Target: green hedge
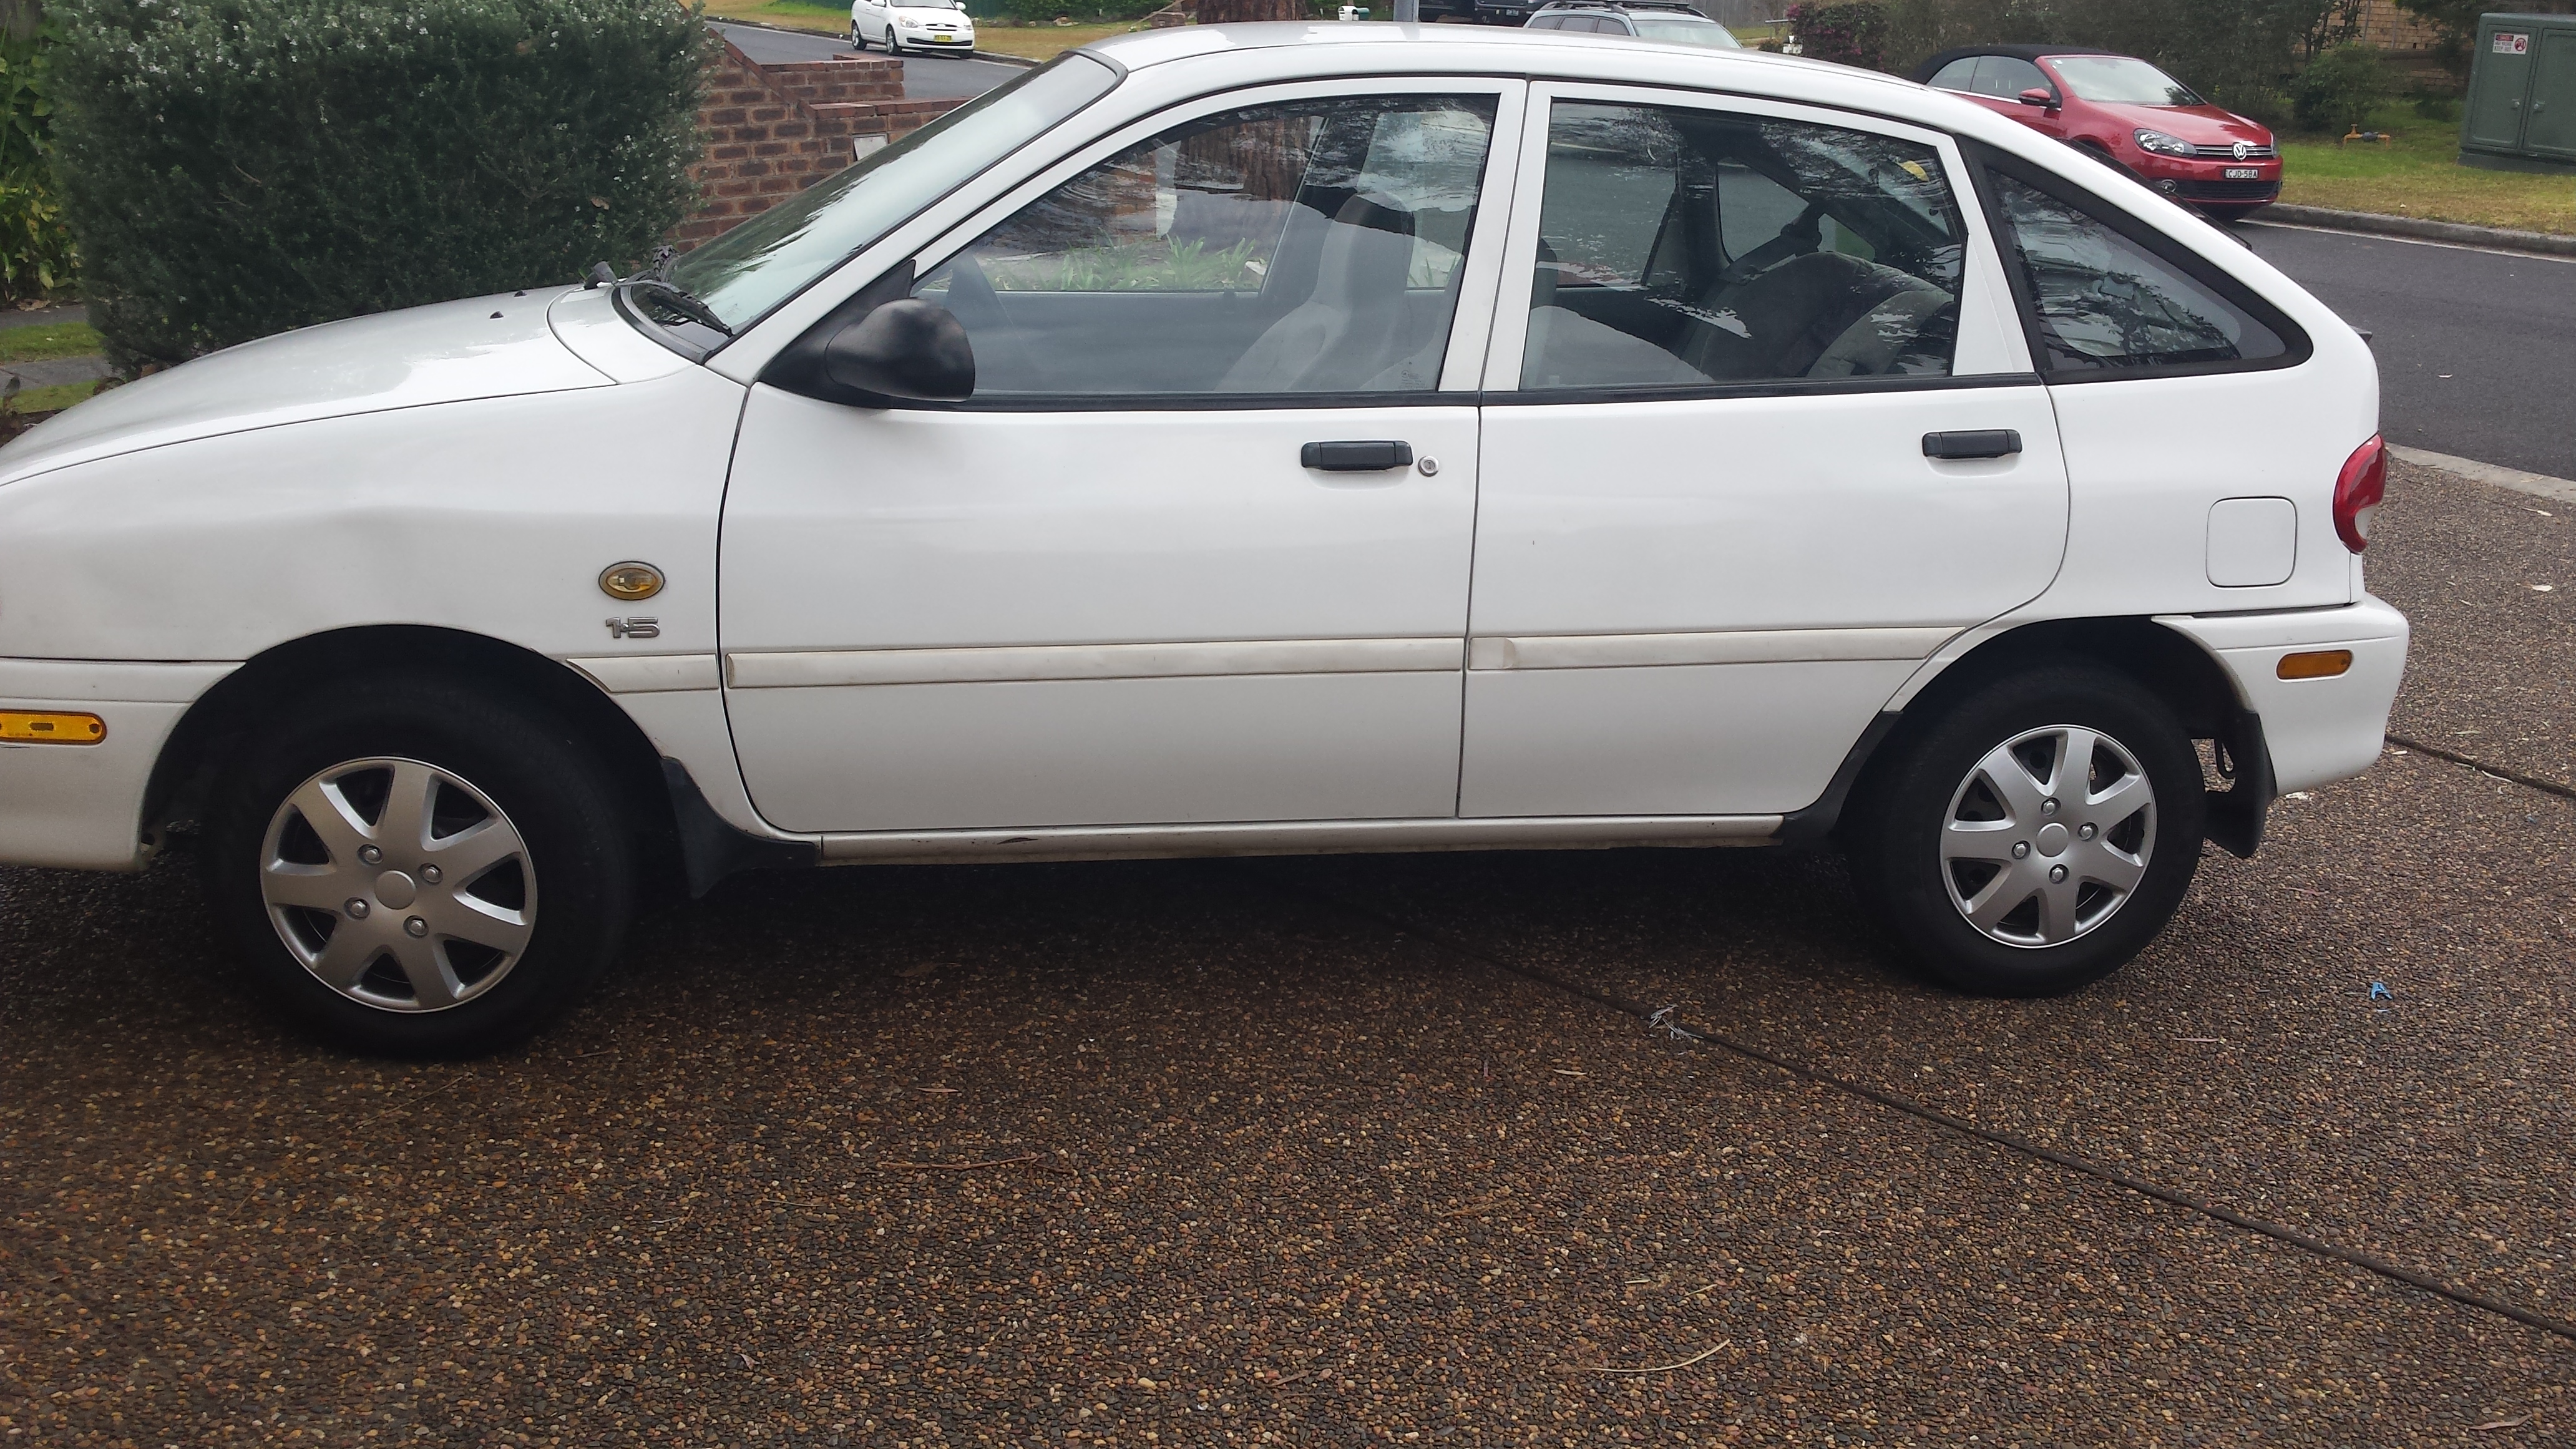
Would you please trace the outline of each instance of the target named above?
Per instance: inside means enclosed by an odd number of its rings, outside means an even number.
[[[51,30],[0,30],[0,299],[41,298],[73,284],[78,261],[49,159],[53,110],[50,97]]]
[[[707,32],[697,12],[666,0],[68,0],[55,10],[64,39],[56,58],[56,153],[95,320],[119,365],[174,361],[292,327],[461,296],[573,280],[600,259],[623,267],[648,255],[697,199],[685,170],[701,153],[694,115]]]

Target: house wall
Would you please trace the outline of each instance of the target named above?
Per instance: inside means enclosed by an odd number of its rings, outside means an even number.
[[[698,120],[708,148],[691,173],[701,188],[701,206],[674,234],[673,242],[684,250],[716,235],[850,165],[860,155],[905,136],[962,103],[963,98],[905,100],[901,59],[861,57],[762,66],[728,41],[708,73]]]

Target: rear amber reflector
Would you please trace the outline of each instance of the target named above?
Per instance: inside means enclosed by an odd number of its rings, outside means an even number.
[[[2349,670],[2354,656],[2350,650],[2325,650],[2293,653],[2282,656],[2277,667],[2278,678],[2285,680],[2327,678],[2340,676]]]
[[[106,736],[105,723],[98,715],[84,713],[0,711],[0,742],[19,743],[96,744]]]

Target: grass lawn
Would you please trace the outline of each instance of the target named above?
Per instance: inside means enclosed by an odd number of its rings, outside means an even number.
[[[712,18],[753,21],[787,28],[839,35],[846,34],[851,23],[848,6],[803,3],[799,0],[707,0],[706,13]]]
[[[61,322],[0,330],[0,364],[99,354],[104,348],[97,332],[85,323]]]
[[[978,49],[1034,60],[1049,60],[1061,52],[1093,41],[1143,28],[1141,22],[1060,27],[1051,25],[998,27],[988,22],[978,22]]]
[[[2283,201],[2295,204],[2563,234],[2576,234],[2576,175],[2539,175],[2482,170],[2457,163],[2459,122],[2424,119],[2403,105],[2382,110],[2372,125],[2397,136],[2391,144],[2338,146],[2331,136],[2283,134],[2284,180]]]
[[[19,414],[47,413],[70,407],[90,397],[98,384],[94,381],[35,388],[22,389],[8,405]]]
[[[1064,26],[1001,26],[990,20],[978,20],[978,50],[1042,61],[1091,41],[1141,28],[1141,22]],[[707,0],[707,15],[721,19],[742,20],[833,35],[846,35],[850,24],[848,7],[807,3],[803,0]]]

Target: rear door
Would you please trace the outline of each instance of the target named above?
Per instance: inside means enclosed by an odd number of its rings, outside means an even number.
[[[2058,568],[2067,516],[2066,479],[2049,398],[2032,367],[1986,227],[1948,137],[1871,117],[1703,94],[1561,84],[1533,87],[1504,288],[1488,369],[1460,811],[1469,816],[1776,814],[1810,805],[1895,689],[1946,640],[2039,594]]]

